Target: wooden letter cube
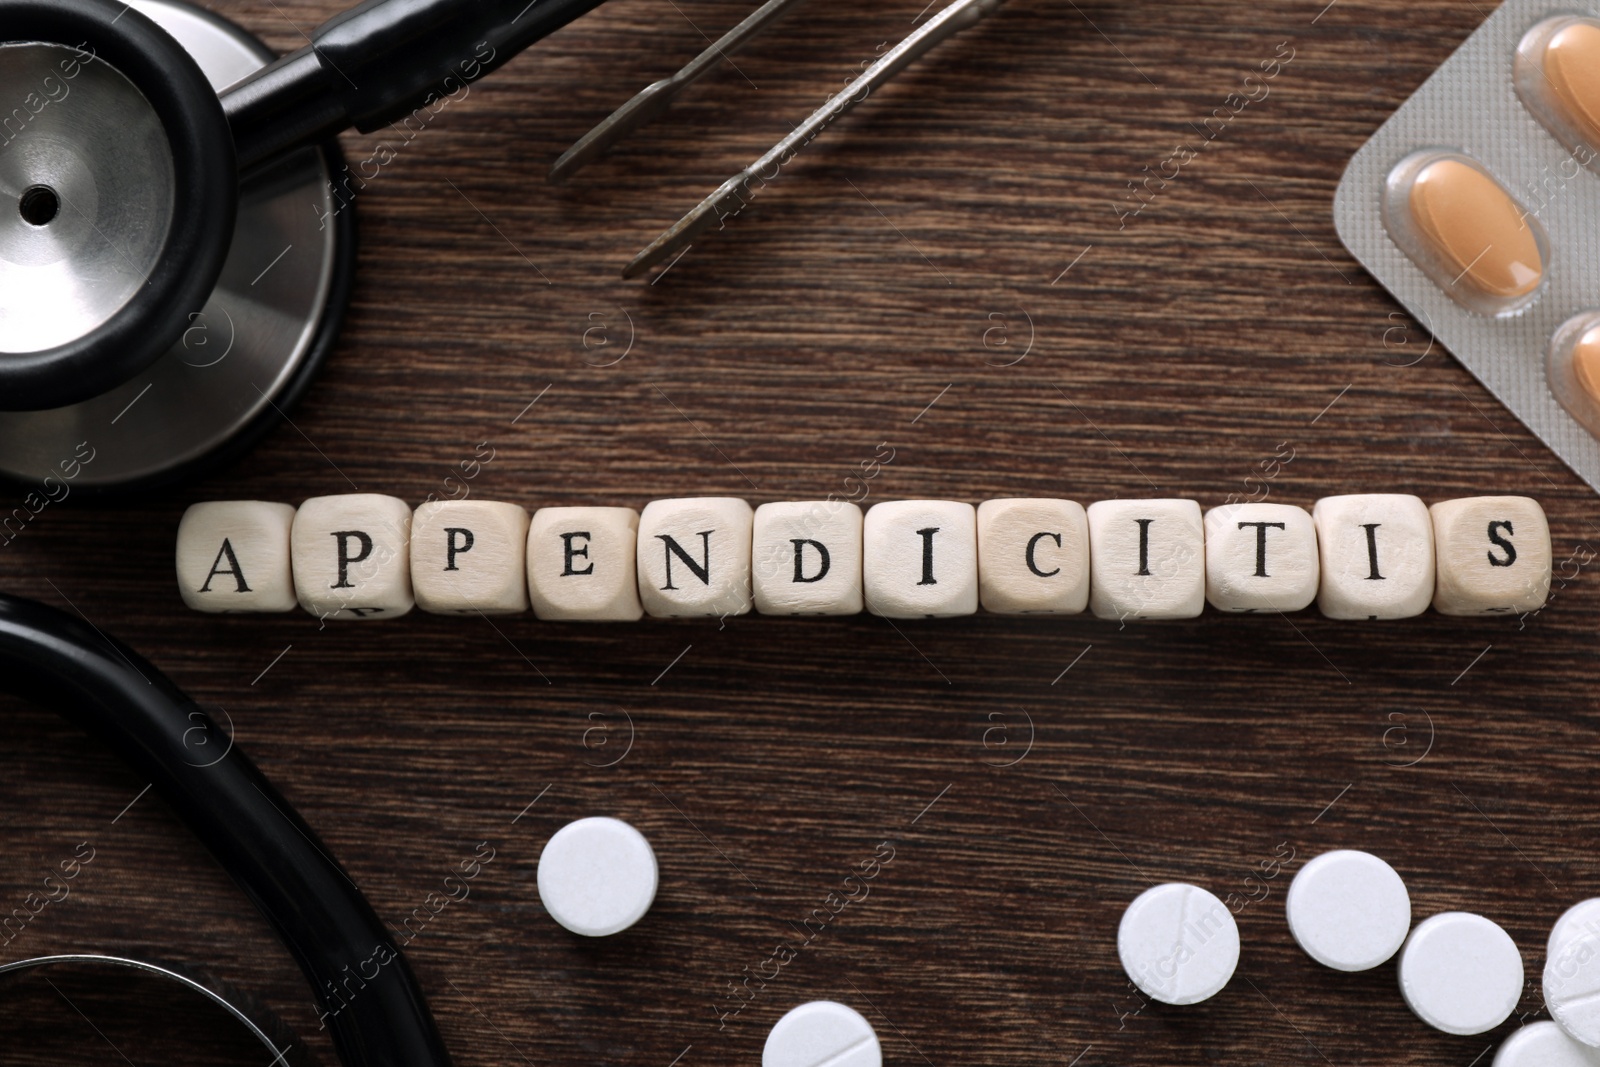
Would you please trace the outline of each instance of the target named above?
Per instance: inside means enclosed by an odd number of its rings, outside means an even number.
[[[524,508],[511,503],[463,499],[427,502],[416,508],[411,525],[410,563],[413,591],[418,608],[430,613],[499,615],[525,612],[529,606],[525,560],[529,516]]]
[[[291,505],[257,501],[203,502],[188,507],[179,524],[176,551],[176,571],[182,599],[190,608],[204,612],[280,612],[292,609],[296,602],[290,555],[290,533],[296,511]]]
[[[1091,566],[1091,610],[1096,617],[1122,619],[1191,618],[1201,614],[1205,601],[1205,573],[1203,517],[1197,501],[1181,499],[1100,500],[1087,507]]]
[[[1425,611],[1434,594],[1435,564],[1432,522],[1425,504],[1416,496],[1397,494],[1363,494],[1329,497],[1316,501],[1312,514],[1317,529],[1322,568],[1318,607],[1324,615],[1336,619],[1395,619],[1415,616]]]
[[[1205,515],[1206,599],[1222,612],[1299,611],[1316,599],[1320,577],[1320,564],[1315,525],[1309,513],[1300,506],[1263,503],[1242,503],[1212,508]]]
[[[978,606],[978,575],[976,509],[968,503],[933,500],[908,500],[879,503],[868,510],[863,525],[863,561],[864,597],[868,612],[890,618],[943,617],[975,614]]]
[[[637,578],[636,539],[640,513],[629,507],[556,507],[540,509],[534,514],[527,537],[527,580],[534,611],[541,620],[576,621],[638,621],[643,615]]]
[[[768,615],[848,615],[862,612],[862,511],[856,504],[840,501],[806,501],[762,504],[754,513],[752,557],[753,593],[756,610]]]
[[[980,600],[985,611],[1001,614],[1080,614],[1087,605],[1090,587],[1089,534],[1085,509],[1076,502],[1058,499],[1009,498],[984,501],[977,507]]]
[[[1518,496],[1487,496],[1441,501],[1430,508],[1435,541],[1437,577],[1433,600],[1434,610],[1446,615],[1520,613],[1539,609],[1547,599],[1552,577],[1552,547],[1546,515],[1534,499]]]
[[[351,494],[307,499],[296,513],[291,533],[291,547],[296,593],[302,609],[323,619],[363,620],[396,618],[409,612],[414,604],[410,570],[411,509],[402,499],[374,494]]]
[[[753,606],[750,576],[753,511],[746,501],[734,498],[681,498],[648,502],[640,516],[637,551],[640,596],[646,613],[654,617],[743,615]]]

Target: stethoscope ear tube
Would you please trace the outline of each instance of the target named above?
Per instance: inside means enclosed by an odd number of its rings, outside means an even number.
[[[449,1060],[416,978],[375,911],[290,805],[206,712],[136,653],[74,617],[37,602],[0,594],[0,688],[50,708],[108,744],[183,820],[266,917],[309,978],[345,1067],[447,1067]]]
[[[475,81],[533,43],[600,4],[604,0],[368,0],[313,30],[310,44],[223,91],[222,96],[243,171],[297,147],[320,142],[350,127],[369,133],[443,97],[456,98]]]

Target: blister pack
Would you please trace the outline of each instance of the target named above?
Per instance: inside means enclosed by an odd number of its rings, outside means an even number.
[[[1600,491],[1600,55],[1600,3],[1507,0],[1383,125],[1352,158],[1338,187],[1333,210],[1339,237],[1359,262],[1491,391],[1583,479]]]

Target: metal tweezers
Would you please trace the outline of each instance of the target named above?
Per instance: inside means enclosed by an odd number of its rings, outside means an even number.
[[[634,258],[621,272],[625,278],[633,277],[687,248],[698,236],[744,206],[750,182],[783,165],[830,124],[945,39],[969,27],[999,7],[1005,0],[955,0],[892,48],[765,154],[727,181]],[[769,0],[674,75],[650,84],[561,155],[551,171],[550,181],[559,182],[665,111],[679,93],[804,0]]]

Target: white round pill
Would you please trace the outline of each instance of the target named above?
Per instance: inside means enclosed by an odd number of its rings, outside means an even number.
[[[1557,920],[1553,926],[1547,944],[1547,959],[1556,956],[1559,952],[1561,944],[1569,940],[1575,932],[1586,930],[1600,937],[1600,898],[1592,898],[1580,902],[1567,909]]]
[[[1367,852],[1339,849],[1316,857],[1303,866],[1290,883],[1285,904],[1288,924],[1296,941],[1310,957],[1329,968],[1350,972],[1371,969],[1389,960],[1404,942],[1410,927],[1411,915],[1409,895],[1399,874],[1387,862]]]
[[[537,871],[537,886],[542,903],[553,918],[571,932],[586,936],[604,936],[623,931],[643,917],[653,902],[659,881],[655,855],[645,838],[629,824],[613,818],[593,817],[572,822],[553,835],[541,853]]]
[[[1495,1028],[1511,1015],[1521,994],[1524,975],[1522,959],[1513,939],[1499,926],[1481,915],[1462,912],[1447,912],[1433,916],[1416,927],[1401,950],[1398,972],[1402,995],[1415,1014],[1434,1028],[1454,1035],[1475,1035]]]
[[[772,1027],[763,1050],[762,1067],[868,1067],[881,1067],[882,1057],[880,1044],[872,1027],[864,1017],[846,1005],[831,1001],[815,1001],[801,1005],[786,1014]]]
[[[1180,883],[1168,883],[1148,889],[1130,904],[1124,913],[1118,930],[1118,952],[1124,970],[1139,989],[1152,998],[1167,1004],[1184,1005],[1202,1002],[1219,992],[1230,980],[1238,964],[1240,949],[1238,930],[1232,914],[1216,896],[1201,887]]]
[[[1503,1042],[1492,1063],[1492,1067],[1600,1067],[1600,1052],[1572,1040],[1554,1022],[1538,1021],[1520,1028]]]
[[[1566,1034],[1587,1046],[1600,1046],[1600,901],[1590,900],[1574,906],[1558,919],[1551,933],[1543,979],[1544,999],[1553,1019]]]

